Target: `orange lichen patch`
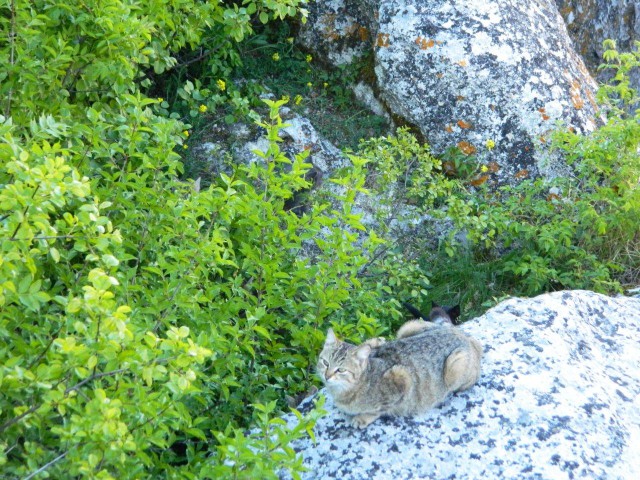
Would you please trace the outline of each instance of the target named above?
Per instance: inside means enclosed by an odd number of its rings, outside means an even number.
[[[561,199],[562,198],[558,195],[554,193],[550,193],[546,198],[548,202],[557,201]]]
[[[458,95],[456,98],[457,101],[462,101],[466,99],[467,98],[461,95]]]
[[[468,129],[472,128],[472,124],[463,120],[458,120],[457,124],[460,128],[464,129]]]
[[[561,11],[560,12],[563,17],[563,18],[567,19],[569,16],[573,11],[573,7],[569,5],[568,5],[559,10]]]
[[[597,104],[595,96],[594,96],[592,91],[589,89],[588,88],[586,94],[589,101],[589,102],[596,112],[599,111],[599,108]]]
[[[571,87],[570,92],[571,97],[573,105],[577,110],[581,110],[584,106],[585,102],[581,95],[580,89],[580,85],[578,81],[574,80]]]
[[[444,128],[445,130],[445,131],[449,133],[453,133],[453,128],[451,124],[449,124]]]
[[[462,141],[457,144],[458,147],[464,154],[469,155],[476,153],[477,149],[471,144],[470,143],[465,141]]]
[[[495,111],[496,110],[496,106],[492,104],[490,104],[489,107],[492,111]]]
[[[358,29],[358,36],[360,39],[360,40],[364,41],[368,40],[370,35],[369,30],[365,27],[360,26]]]
[[[378,33],[376,42],[376,46],[379,47],[385,47],[385,48],[390,46],[389,40],[390,34]]]
[[[467,67],[468,65],[468,64],[467,60],[460,60],[457,64],[462,67]]]
[[[337,14],[326,14],[321,17],[320,21],[327,26],[323,30],[322,34],[326,39],[331,40],[336,40],[340,38],[340,34],[336,30],[335,26],[337,18]]]
[[[547,141],[545,137],[544,136],[540,136],[539,139],[541,143],[546,144]]]
[[[550,119],[550,116],[546,114],[546,112],[545,108],[539,108],[538,110],[541,114],[544,121],[546,121]]]
[[[483,184],[488,181],[490,177],[487,175],[483,175],[481,176],[476,178],[470,181],[469,184],[473,186],[479,186]]]
[[[415,42],[422,50],[426,50],[435,46],[435,41],[432,39],[427,39],[420,36],[415,40]]]
[[[444,77],[444,74],[442,73],[438,73],[437,72],[436,76],[439,80],[440,79]]]
[[[523,169],[519,171],[514,175],[514,178],[518,179],[522,179],[527,177],[529,176],[529,172],[527,169]]]
[[[499,171],[500,168],[497,162],[493,161],[491,163],[490,161],[487,165],[488,168],[491,173],[495,173]]]

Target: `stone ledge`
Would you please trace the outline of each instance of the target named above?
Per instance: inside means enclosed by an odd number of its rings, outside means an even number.
[[[412,418],[382,418],[363,431],[350,427],[328,398],[325,408],[330,413],[315,425],[316,445],[307,439],[294,443],[293,447],[303,455],[308,470],[303,479],[387,479],[570,478],[632,479],[640,472],[640,357],[640,299],[621,297],[614,298],[585,291],[567,291],[543,295],[532,299],[509,299],[461,327],[484,345],[485,356],[480,382],[468,391],[454,395],[424,416]],[[312,402],[306,401],[300,408],[309,409]],[[287,422],[295,422],[295,416],[285,416]]]

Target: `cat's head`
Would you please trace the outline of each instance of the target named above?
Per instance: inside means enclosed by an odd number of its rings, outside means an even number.
[[[371,346],[367,344],[356,346],[344,341],[340,341],[335,335],[332,329],[329,329],[323,349],[320,354],[317,366],[317,370],[319,375],[329,390],[336,392],[345,391],[357,386],[363,373],[366,368],[371,350]]]

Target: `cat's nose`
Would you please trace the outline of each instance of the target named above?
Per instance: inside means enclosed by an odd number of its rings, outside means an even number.
[[[337,369],[327,369],[325,374],[325,378],[328,380],[336,374]]]

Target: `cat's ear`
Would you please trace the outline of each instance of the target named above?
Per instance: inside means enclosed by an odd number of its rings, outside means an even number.
[[[325,346],[333,345],[334,344],[338,341],[332,329],[333,328],[329,328],[326,338],[325,342]]]
[[[461,312],[460,310],[460,306],[459,304],[452,307],[446,309],[447,313],[451,319],[454,324],[455,320],[459,317]]]
[[[359,361],[363,361],[367,359],[370,355],[372,348],[370,344],[364,343],[356,348],[353,352],[353,354]]]

